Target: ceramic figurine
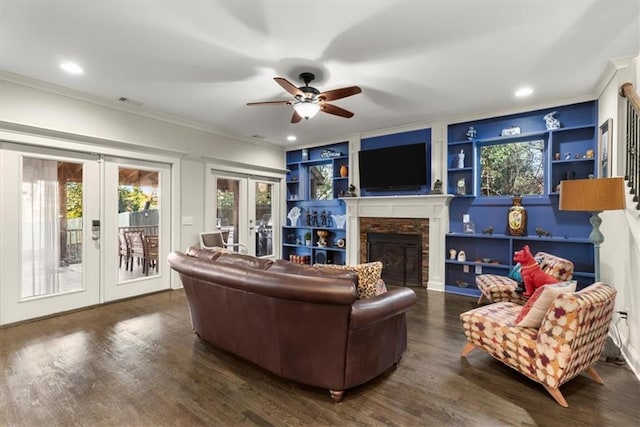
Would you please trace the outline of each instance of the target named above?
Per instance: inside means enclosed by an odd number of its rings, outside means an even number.
[[[465,156],[464,151],[462,148],[457,156],[457,168],[464,168],[464,164]]]
[[[543,118],[545,120],[546,130],[559,129],[561,126],[560,122],[557,118],[553,117],[558,112],[556,111],[552,111],[554,112],[547,113]]]
[[[477,136],[477,132],[473,126],[470,126],[466,133],[465,134],[467,138],[467,140],[471,141],[475,140],[476,136]]]
[[[287,216],[290,221],[290,225],[293,226],[297,226],[298,218],[299,218],[301,214],[301,210],[299,207],[295,206],[291,208],[291,209],[287,215]]]
[[[454,249],[450,249],[449,252],[449,257],[451,260],[455,260],[456,259],[457,251]]]
[[[434,182],[433,188],[430,193],[433,194],[442,194],[442,183],[439,179]]]
[[[536,227],[535,231],[538,237],[553,237],[551,232],[545,230],[541,227]]]

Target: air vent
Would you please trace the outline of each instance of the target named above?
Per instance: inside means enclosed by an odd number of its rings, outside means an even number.
[[[142,104],[142,102],[132,100],[126,97],[122,97],[118,98],[118,101],[132,105],[137,106],[141,106]]]

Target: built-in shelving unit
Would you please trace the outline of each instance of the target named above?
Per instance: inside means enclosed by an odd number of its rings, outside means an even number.
[[[528,244],[534,254],[539,251],[548,252],[571,260],[575,266],[574,278],[581,289],[594,281],[594,263],[593,246],[588,237],[591,228],[588,213],[559,211],[557,186],[564,179],[581,179],[597,174],[597,105],[595,100],[553,108],[450,125],[448,129],[447,168],[447,192],[454,196],[450,206],[450,231],[446,236],[445,287],[447,292],[476,296],[480,295],[475,283],[475,275],[488,273],[507,275],[513,266],[513,252]],[[512,195],[493,197],[480,196],[480,151],[483,146],[513,142],[535,141],[544,141],[544,195],[524,196],[522,203],[528,214],[527,236],[510,236],[507,232],[507,212],[512,203]],[[543,115],[555,110],[562,126],[557,129],[546,129]],[[463,234],[463,215],[468,215],[475,226],[475,234]],[[450,258],[450,249],[466,252],[466,262]],[[520,127],[520,134],[501,136],[502,129]],[[538,237],[535,230],[539,227],[550,233],[553,237]],[[476,137],[470,140],[465,135],[471,126],[476,130]],[[463,149],[464,163],[460,165],[457,158]],[[492,227],[492,235],[487,231]]]
[[[339,245],[341,239],[345,241],[346,229],[337,227],[331,215],[343,215],[345,211],[344,202],[338,198],[347,193],[349,184],[348,171],[349,159],[348,142],[289,151],[285,154],[288,172],[286,181],[287,189],[287,214],[294,207],[298,207],[302,211],[295,225],[287,217],[282,229],[283,242],[282,247],[282,255],[283,259],[289,260],[293,254],[303,257],[311,263],[325,263],[344,264],[346,248]],[[313,196],[312,182],[316,182],[321,178],[313,177],[318,175],[313,166],[331,166],[332,170],[330,178],[332,189],[330,198],[319,200]],[[326,246],[319,246],[318,230],[328,231]],[[310,242],[307,246],[305,236],[308,232],[310,236]],[[347,176],[341,176],[341,169],[347,169]]]
[[[508,275],[515,264],[513,260],[513,253],[528,244],[533,255],[540,251],[551,253],[570,260],[574,263],[574,270],[573,279],[578,281],[578,290],[593,283],[595,277],[594,270],[594,258],[593,245],[588,238],[541,237],[533,236],[520,237],[503,235],[486,235],[454,233],[449,233],[446,237],[446,283],[445,288],[447,292],[475,296],[479,296],[479,291],[475,284],[475,276],[479,274],[491,274]],[[466,261],[457,261],[457,255],[462,249],[466,256]],[[451,259],[450,250],[456,250],[456,257]]]

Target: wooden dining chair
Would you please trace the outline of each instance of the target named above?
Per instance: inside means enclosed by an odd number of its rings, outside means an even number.
[[[137,265],[142,265],[143,269],[143,272],[146,272],[146,259],[145,246],[143,237],[143,233],[139,231],[134,231],[132,232],[127,232],[125,235],[129,242],[130,246],[131,263],[130,264],[130,271],[133,271],[134,260],[137,260]]]
[[[121,269],[123,258],[125,262],[125,270],[129,270],[129,264],[131,261],[131,252],[129,243],[126,237],[124,232],[119,232],[119,267]]]
[[[154,268],[158,273],[159,241],[159,235],[148,235],[144,236],[145,248],[145,267],[144,271],[146,275],[149,275],[149,270]]]

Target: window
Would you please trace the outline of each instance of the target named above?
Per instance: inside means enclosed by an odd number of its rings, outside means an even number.
[[[536,141],[516,142],[484,146],[480,147],[480,196],[510,196],[515,194],[526,195],[542,195],[544,191],[544,154],[545,140],[534,140]]]

